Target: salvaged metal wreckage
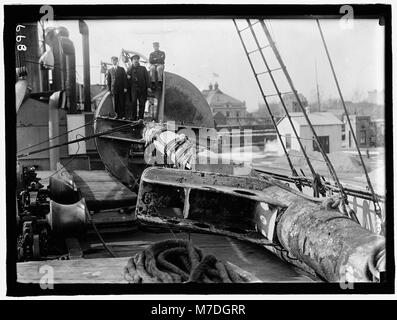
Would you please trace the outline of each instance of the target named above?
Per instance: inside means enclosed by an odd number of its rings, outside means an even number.
[[[109,95],[104,94],[95,115],[93,138],[102,161],[109,172],[120,181],[138,194],[135,210],[135,220],[140,224],[176,230],[190,231],[220,234],[257,244],[274,253],[282,259],[319,279],[331,282],[363,282],[380,281],[385,272],[385,238],[366,229],[344,214],[343,203],[339,197],[315,198],[298,191],[267,175],[237,165],[208,164],[198,158],[205,157],[208,144],[208,136],[200,140],[199,130],[203,129],[215,131],[212,115],[208,105],[198,89],[188,81],[177,75],[166,72],[162,92],[155,93],[155,98],[160,102],[153,122],[136,122],[112,118],[113,107]],[[38,257],[44,253],[47,227],[52,233],[66,237],[84,232],[85,227],[92,222],[92,215],[88,210],[85,200],[77,191],[73,179],[66,171],[59,167],[58,174],[51,177],[48,192],[38,185],[34,175],[25,181],[25,192],[19,187],[19,225],[27,229],[22,231],[21,256]],[[35,215],[31,208],[41,206],[40,215]],[[26,195],[36,194],[34,201]],[[173,127],[168,125],[166,121],[173,121]],[[29,177],[29,172],[19,176],[24,177]]]
[[[383,236],[377,235],[362,227],[355,221],[341,213],[339,197],[321,199],[308,196],[285,185],[266,175],[261,176],[255,172],[242,176],[202,171],[156,167],[146,169],[142,174],[136,208],[137,220],[145,224],[165,226],[169,228],[221,234],[261,245],[281,258],[315,276],[330,282],[365,282],[380,279],[380,273],[385,271],[385,240]],[[190,167],[184,158],[178,166]],[[174,154],[170,152],[170,159]]]

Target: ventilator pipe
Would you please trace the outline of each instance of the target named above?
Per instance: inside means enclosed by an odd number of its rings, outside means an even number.
[[[83,53],[83,60],[84,82],[84,112],[91,112],[91,103],[90,80],[90,67],[89,44],[89,32],[88,25],[83,20],[79,20],[79,31],[82,35]]]
[[[57,91],[50,96],[49,105],[49,120],[48,124],[49,134],[49,147],[55,146],[59,144],[59,137],[58,139],[59,133],[59,108],[63,107],[65,103],[65,99],[63,91]],[[56,171],[57,167],[57,164],[60,160],[60,148],[50,148],[49,151],[50,170]]]
[[[70,32],[64,27],[58,27],[56,28],[52,27],[48,27],[45,32],[45,41],[52,49],[54,57],[54,68],[52,74],[52,87],[51,89],[56,91],[65,89],[66,73],[65,75],[66,63],[66,58],[63,52],[59,39],[61,37],[68,37]]]
[[[362,227],[357,223],[335,210],[327,210],[317,204],[302,200],[296,200],[281,216],[277,224],[276,229],[278,240],[283,248],[287,250],[290,256],[303,262],[315,271],[321,277],[329,282],[373,282],[375,277],[379,279],[379,273],[384,271],[385,238]]]
[[[76,71],[75,50],[74,45],[72,41],[68,38],[64,37],[59,38],[63,52],[66,56],[66,85],[65,85],[67,100],[67,107],[70,113],[76,113],[77,110],[76,105]]]

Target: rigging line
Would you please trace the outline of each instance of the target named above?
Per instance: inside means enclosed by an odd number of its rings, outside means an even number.
[[[89,221],[90,221],[93,228],[100,241],[105,249],[113,258],[117,257],[115,254],[106,243],[103,238],[99,231],[100,230],[98,230],[93,218],[92,218],[90,213],[89,212],[87,216]]]
[[[285,112],[287,117],[296,137],[302,151],[305,157],[311,172],[312,172],[313,177],[317,175],[308,157],[304,147],[301,141],[294,125],[291,118],[287,108],[282,97],[281,93],[278,88],[277,85],[276,81],[273,75],[270,71],[270,68],[264,55],[262,51],[260,51],[260,54],[265,65],[274,87],[276,91]],[[250,27],[251,32],[255,42],[259,48],[259,42],[253,29],[251,23],[249,19],[246,19],[248,24]],[[271,46],[273,41],[271,37],[267,37]],[[262,19],[261,24],[264,23]]]
[[[262,19],[261,25],[266,35],[269,40],[270,45],[279,63],[282,68],[286,78],[302,111],[303,114],[311,130],[316,141],[318,147],[322,155],[326,162],[328,168],[333,178],[341,191],[341,194],[344,199],[344,204],[347,200],[347,197],[344,191],[344,189],[340,181],[332,164],[324,150],[320,142],[316,132],[304,108],[291,79],[282,60],[281,56],[276,46],[275,46],[270,34],[263,20]]]
[[[370,192],[364,191],[365,190],[356,189],[353,187],[346,187],[345,189],[346,193],[352,196],[353,197],[357,197],[361,199],[368,200],[372,201],[372,196]],[[258,172],[260,174],[264,174],[269,176],[276,177],[276,179],[284,181],[292,182],[294,182],[290,180],[295,178],[281,174],[276,174],[265,170],[260,168],[254,168],[254,170]],[[333,191],[339,191],[338,188],[327,181],[325,181],[324,184],[326,189]],[[304,181],[308,181],[311,179],[304,176],[300,176],[296,177]],[[377,194],[377,195],[381,202],[385,202],[385,198],[381,195]]]
[[[21,152],[26,150],[37,146],[50,141],[57,138],[68,134],[69,133],[87,126],[91,124],[97,120],[95,117],[94,119],[79,127],[77,127],[64,133],[58,135],[47,139],[30,146],[25,147],[17,151],[17,153]]]
[[[99,137],[103,135],[115,132],[125,127],[133,125],[131,123],[127,123],[118,127],[94,134],[90,136],[63,143],[57,145],[44,148],[37,150],[32,151],[21,155],[17,155],[17,158],[27,157],[28,156],[45,151],[55,148],[65,146],[69,144],[76,143],[82,141],[88,140],[94,138]]]
[[[381,211],[378,199],[375,193],[366,168],[356,137],[350,119],[341,90],[339,84],[333,65],[328,49],[321,27],[320,23],[318,19],[316,19],[317,24],[321,37],[327,56],[332,72],[338,92],[345,112],[347,121],[349,125],[351,133],[357,149],[358,153],[365,175],[370,191],[373,196],[373,201],[375,209],[376,214],[381,218]]]
[[[271,20],[270,19],[268,20],[267,21],[269,25],[272,36],[275,41],[276,43],[277,41],[274,31],[273,27],[271,23]]]
[[[287,158],[287,160],[293,175],[297,176],[297,173],[295,169],[289,156],[283,141],[281,138],[274,116],[267,101],[266,97],[263,90],[259,80],[257,76],[256,75],[255,69],[248,53],[247,49],[240,32],[236,22],[234,18],[233,21],[244,50],[248,59],[248,61],[255,76],[256,81],[258,86],[260,90],[265,103],[267,109],[271,118],[272,123],[276,131],[276,133],[282,146],[284,152]]]

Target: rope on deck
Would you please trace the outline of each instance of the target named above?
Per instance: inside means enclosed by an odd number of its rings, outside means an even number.
[[[200,249],[193,246],[191,242],[179,239],[172,239],[154,243],[130,259],[124,269],[124,276],[127,281],[131,283],[224,283],[250,282],[245,276],[237,272],[227,263],[219,260],[214,255],[204,255]]]

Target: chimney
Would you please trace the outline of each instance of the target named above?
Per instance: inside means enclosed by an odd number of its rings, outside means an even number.
[[[212,91],[213,90],[213,86],[211,82],[209,85],[209,90]]]
[[[218,90],[219,85],[218,84],[216,81],[214,85],[214,90]]]

